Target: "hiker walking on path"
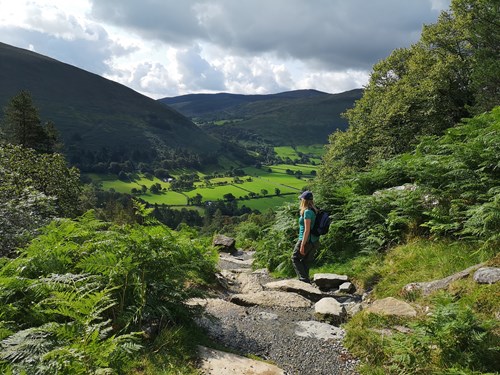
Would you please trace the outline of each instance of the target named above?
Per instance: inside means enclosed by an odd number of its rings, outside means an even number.
[[[316,219],[317,209],[314,204],[312,191],[305,191],[299,196],[300,200],[299,235],[298,241],[295,245],[292,256],[292,260],[294,268],[300,281],[310,283],[309,273],[310,265],[314,259],[316,251],[319,247],[319,237],[312,234],[311,231],[314,225]]]

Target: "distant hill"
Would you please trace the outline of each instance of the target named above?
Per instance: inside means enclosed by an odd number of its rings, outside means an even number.
[[[159,101],[170,106],[204,126],[206,130],[216,135],[229,135],[236,139],[260,139],[265,142],[275,145],[315,144],[326,144],[331,133],[338,129],[346,129],[347,121],[340,116],[347,109],[353,106],[354,102],[362,97],[362,89],[357,89],[338,94],[330,94],[314,90],[300,90],[268,95],[239,95],[223,93],[217,94],[193,94],[170,98],[164,98]]]
[[[152,159],[168,150],[183,149],[198,155],[216,154],[221,146],[220,141],[204,132],[187,118],[178,112],[152,99],[138,93],[122,85],[102,77],[42,55],[26,50],[0,43],[0,107],[4,108],[10,99],[22,90],[27,90],[31,93],[35,106],[39,108],[41,121],[53,121],[63,138],[69,158],[77,163],[83,155],[102,153],[108,154],[111,160],[119,161],[128,160],[133,153],[136,158]]]

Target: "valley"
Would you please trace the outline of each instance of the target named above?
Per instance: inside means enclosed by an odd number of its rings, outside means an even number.
[[[187,208],[198,209],[212,201],[224,200],[229,201],[233,200],[237,201],[238,207],[246,207],[254,211],[263,212],[268,209],[280,206],[284,203],[295,201],[297,196],[314,178],[324,150],[324,146],[319,145],[296,147],[278,147],[274,149],[277,157],[291,164],[282,163],[257,167],[253,166],[218,172],[199,171],[192,169],[173,170],[170,174],[172,181],[166,178],[161,179],[150,174],[136,173],[128,174],[129,178],[121,179],[115,174],[102,174],[92,173],[87,176],[104,191],[113,191],[124,194],[130,194],[152,205],[164,205],[174,208]],[[182,176],[193,176],[192,186],[188,188],[179,188],[171,185],[173,181],[184,178]],[[305,153],[310,157],[308,164],[299,163]]]

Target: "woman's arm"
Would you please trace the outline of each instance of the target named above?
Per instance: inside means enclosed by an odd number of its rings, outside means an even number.
[[[310,233],[311,225],[311,219],[304,219],[304,231],[302,240],[300,248],[300,254],[304,256],[305,256],[305,244],[308,242]]]

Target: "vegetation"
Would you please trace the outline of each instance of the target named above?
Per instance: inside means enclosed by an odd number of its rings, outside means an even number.
[[[39,227],[47,223],[55,217],[64,216],[72,217],[79,212],[79,199],[81,188],[79,180],[79,172],[74,168],[69,169],[63,157],[58,154],[40,154],[33,150],[13,145],[0,146],[0,256],[9,256],[18,247],[24,245],[35,236]]]
[[[170,325],[185,321],[191,314],[182,302],[197,293],[193,283],[202,284],[209,280],[214,271],[214,256],[206,242],[197,240],[193,232],[186,230],[175,234],[165,226],[148,221],[148,211],[141,205],[136,206],[137,211],[145,221],[143,225],[116,225],[97,220],[91,211],[76,220],[63,219],[50,223],[31,245],[21,250],[17,258],[3,262],[0,274],[2,288],[0,289],[1,345],[0,369],[4,372],[46,373],[85,374],[99,371],[125,371],[131,363],[130,356],[149,344],[144,332],[157,332]]]

